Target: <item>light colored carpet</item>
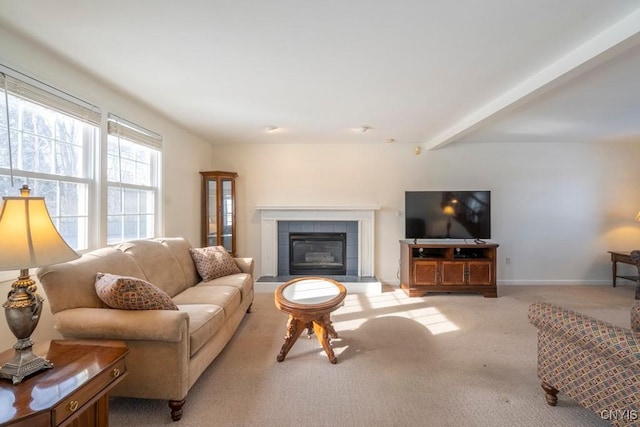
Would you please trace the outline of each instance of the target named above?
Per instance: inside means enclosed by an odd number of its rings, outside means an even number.
[[[538,301],[553,302],[625,327],[629,327],[629,309],[633,300],[633,286],[620,285],[616,288],[601,286],[498,286],[499,297],[494,299],[462,294],[438,294],[409,299],[401,290],[389,287],[379,296],[347,295],[346,304],[332,315],[334,326],[340,337],[332,341],[339,362],[335,365],[330,364],[316,339],[300,338],[282,363],[275,360],[283,341],[287,316],[275,308],[272,293],[257,293],[252,312],[246,316],[232,340],[189,392],[182,420],[177,424],[172,422],[167,402],[139,399],[111,398],[110,421],[112,426],[307,426],[524,426],[604,426],[609,424],[560,393],[558,407],[547,406],[536,372],[536,329],[527,322],[528,304]]]

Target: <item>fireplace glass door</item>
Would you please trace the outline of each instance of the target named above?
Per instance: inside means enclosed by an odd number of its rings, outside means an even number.
[[[289,270],[291,275],[311,275],[315,274],[336,275],[346,275],[346,233],[291,233],[289,236],[290,261]]]

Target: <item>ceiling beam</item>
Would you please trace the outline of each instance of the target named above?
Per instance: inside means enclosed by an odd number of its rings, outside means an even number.
[[[465,117],[457,123],[425,142],[422,148],[429,150],[440,148],[475,129],[496,119],[503,113],[532,100],[533,98],[574,78],[584,72],[610,59],[627,49],[640,43],[640,8],[561,58],[498,97],[484,106]]]

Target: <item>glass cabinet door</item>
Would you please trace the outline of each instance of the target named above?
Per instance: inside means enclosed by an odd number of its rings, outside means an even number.
[[[218,224],[217,215],[218,210],[217,201],[217,180],[207,180],[205,185],[207,193],[206,195],[207,201],[206,200],[207,212],[206,216],[207,224],[207,229],[206,246],[217,246],[218,236],[217,228]]]
[[[221,180],[221,188],[222,192],[221,197],[221,208],[220,206],[222,224],[221,225],[221,244],[229,252],[235,252],[233,242],[234,232],[233,234],[234,226],[234,211],[233,188],[233,179],[223,178]]]
[[[238,173],[230,172],[210,171],[212,172],[200,172],[202,179],[202,246],[222,246],[230,253],[234,256],[236,252],[235,223],[235,179]]]

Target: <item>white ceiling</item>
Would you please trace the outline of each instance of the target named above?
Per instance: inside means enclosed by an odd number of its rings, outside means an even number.
[[[434,148],[453,142],[511,141],[515,142],[640,140],[640,6],[636,0],[460,0],[456,1],[410,0],[383,1],[359,0],[253,0],[192,0],[181,2],[161,0],[121,0],[101,1],[63,0],[2,0],[0,24],[29,37],[110,84],[149,105],[212,143],[276,142],[299,143],[384,143],[388,140]],[[280,127],[270,134],[263,130],[268,124]],[[364,125],[373,128],[364,134],[355,129]]]

